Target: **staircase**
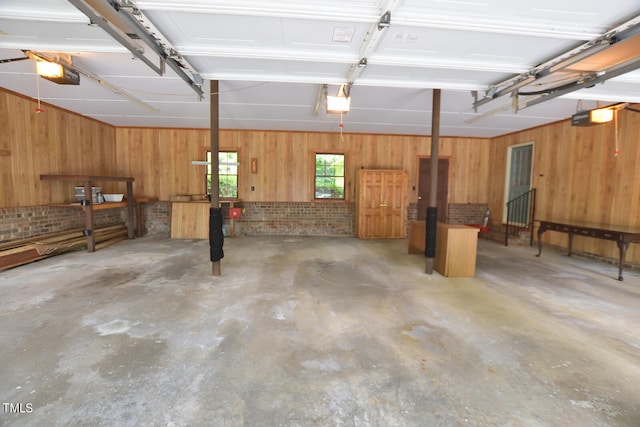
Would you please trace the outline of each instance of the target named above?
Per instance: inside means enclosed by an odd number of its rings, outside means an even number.
[[[533,228],[535,217],[536,190],[535,188],[522,195],[511,200],[506,205],[508,222],[502,223],[491,222],[490,227],[490,231],[486,232],[480,233],[479,237],[496,242],[505,244],[505,246],[513,245],[520,246],[533,246]]]
[[[519,227],[514,227],[512,224],[509,229],[508,244],[514,246],[529,246],[531,245],[530,241],[531,233],[529,228]],[[479,237],[484,239],[503,244],[505,243],[506,229],[506,224],[491,224],[490,231],[481,233],[479,233]]]
[[[535,188],[507,202],[506,206],[507,220],[502,226],[504,230],[504,242],[506,247],[510,243],[517,244],[526,239],[529,245],[533,246],[533,226],[535,218],[536,190]]]

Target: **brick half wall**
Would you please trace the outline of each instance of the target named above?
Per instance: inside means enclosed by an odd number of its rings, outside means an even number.
[[[320,202],[243,202],[243,212],[240,221],[243,234],[250,235],[317,235],[354,236],[354,226],[355,204],[351,202],[339,201],[322,201]]]
[[[449,204],[447,212],[447,222],[451,224],[480,224],[485,214],[488,207],[488,204],[464,203],[462,204]]]
[[[35,237],[41,235],[85,227],[85,213],[81,208],[69,206],[30,206],[32,207],[0,208],[0,242],[11,241]],[[94,211],[94,227],[108,226],[126,222],[126,208],[117,208]]]

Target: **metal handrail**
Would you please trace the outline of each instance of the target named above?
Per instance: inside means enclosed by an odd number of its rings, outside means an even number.
[[[530,230],[530,246],[533,246],[533,225],[535,218],[536,188],[534,188],[529,191],[511,200],[509,200],[506,204],[507,211],[505,229],[505,246],[508,246],[508,243],[510,227],[524,228]]]

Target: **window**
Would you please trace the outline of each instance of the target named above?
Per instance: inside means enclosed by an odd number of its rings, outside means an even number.
[[[219,151],[218,156],[219,166],[218,170],[219,182],[219,197],[222,198],[238,199],[238,159],[237,152],[233,151]],[[211,179],[212,175],[211,164],[211,151],[207,151],[206,156],[207,160],[209,163],[206,169],[206,190],[207,194],[211,194]]]
[[[315,153],[315,170],[314,189],[315,199],[345,199],[345,154]]]

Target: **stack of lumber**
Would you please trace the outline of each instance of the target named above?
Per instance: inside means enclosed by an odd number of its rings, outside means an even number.
[[[62,232],[42,235],[32,238],[15,241],[0,243],[0,270],[3,270],[25,264],[76,249],[87,248],[87,238],[83,235],[84,229],[79,228]],[[100,249],[127,238],[128,234],[128,230],[124,224],[116,225],[95,229],[94,233],[96,245],[96,249]]]

